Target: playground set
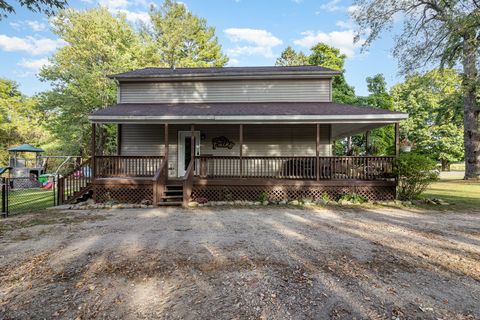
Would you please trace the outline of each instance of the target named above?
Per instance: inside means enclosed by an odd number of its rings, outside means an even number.
[[[35,188],[50,189],[54,188],[54,183],[55,179],[60,173],[62,169],[73,162],[77,166],[81,161],[81,157],[75,156],[46,156],[41,154],[45,151],[29,144],[21,144],[23,145],[9,148],[8,150],[10,154],[8,167],[0,167],[0,177],[5,177],[9,179],[11,188]],[[50,165],[53,159],[57,159],[61,161],[54,166]]]

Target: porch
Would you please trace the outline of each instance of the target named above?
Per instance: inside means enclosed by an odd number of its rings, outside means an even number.
[[[385,110],[322,102],[296,103],[280,103],[240,103],[130,104],[119,104],[97,112],[90,116],[92,123],[92,172],[91,183],[95,199],[99,201],[117,200],[123,202],[140,202],[146,200],[155,204],[187,204],[190,199],[227,200],[255,200],[263,193],[267,193],[270,199],[277,201],[287,199],[310,198],[318,199],[326,195],[337,200],[343,193],[358,193],[372,200],[394,200],[396,183],[393,175],[393,161],[399,150],[399,121],[406,118],[406,114]],[[392,155],[377,157],[366,154],[361,156],[336,156],[334,142],[364,132],[367,145],[370,130],[390,125],[395,127],[395,151]],[[100,155],[95,152],[98,126],[106,125],[117,125],[117,155]]]
[[[267,139],[271,131],[267,125],[263,126],[265,132],[263,138],[254,139],[260,148],[253,146],[251,138],[244,139],[244,131],[250,127],[242,124],[235,126],[209,125],[191,125],[188,132],[185,125],[158,124],[155,132],[160,138],[163,155],[151,156],[127,155],[95,155],[92,162],[93,172],[93,182],[96,201],[106,201],[113,199],[123,202],[139,202],[146,200],[156,203],[180,202],[185,205],[191,199],[205,198],[218,201],[227,199],[242,200],[256,200],[261,192],[266,192],[272,200],[278,201],[295,198],[319,198],[327,194],[334,199],[346,192],[361,194],[372,200],[390,200],[394,198],[396,183],[392,173],[394,156],[343,156],[323,155],[332,153],[332,125],[302,125],[303,132],[301,140],[296,133],[297,144],[301,145],[300,151],[307,155],[278,156],[252,155],[252,150],[265,150],[264,153],[272,153],[269,148],[280,154],[288,154],[292,149],[290,145],[277,140],[274,148],[260,140]],[[206,146],[204,135],[211,136],[211,127],[220,132],[229,132],[230,141],[223,144],[232,144],[236,147],[219,151]],[[130,151],[122,133],[123,127],[118,125],[118,153]],[[92,147],[96,142],[96,125],[93,125]],[[238,139],[232,139],[236,126]],[[213,155],[210,153],[226,153],[232,155]],[[172,135],[176,138],[171,144],[169,139]],[[162,127],[163,134],[159,132],[158,127]],[[305,136],[305,132],[314,134]],[[283,131],[289,128],[285,125]]]

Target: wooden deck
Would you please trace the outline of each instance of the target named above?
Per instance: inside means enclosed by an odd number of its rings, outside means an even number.
[[[393,176],[393,157],[233,157],[201,156],[191,161],[184,177],[168,177],[167,164],[161,156],[97,156],[93,162],[89,160],[69,175],[61,179],[65,196],[61,201],[69,201],[86,188],[92,188],[97,201],[105,201],[110,198],[128,202],[150,201],[155,204],[169,198],[169,186],[180,186],[183,193],[182,203],[186,204],[192,198],[202,197],[212,199],[231,198],[245,200],[255,200],[261,192],[267,192],[272,198],[301,197],[319,198],[326,193],[333,198],[337,198],[343,193],[359,193],[373,200],[394,199],[396,182]],[[96,173],[92,178],[91,172]]]

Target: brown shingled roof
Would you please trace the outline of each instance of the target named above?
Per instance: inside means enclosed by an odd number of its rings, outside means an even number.
[[[276,73],[274,74],[287,73],[322,72],[330,74],[339,74],[342,72],[319,66],[258,66],[256,67],[218,67],[196,68],[147,68],[111,75],[108,77],[118,79],[124,79],[144,77],[186,75],[222,75],[233,74],[237,75],[248,74],[263,74]]]
[[[206,115],[211,116],[264,116],[313,115],[325,116],[336,115],[405,115],[404,113],[382,109],[327,102],[285,102],[245,103],[187,103],[167,104],[163,103],[153,104],[142,104],[134,103],[118,104],[92,113],[91,116],[129,116],[133,117],[138,116],[202,116]]]

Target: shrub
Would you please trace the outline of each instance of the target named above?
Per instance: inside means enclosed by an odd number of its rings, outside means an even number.
[[[269,196],[267,192],[264,192],[260,193],[257,199],[260,202],[264,202],[269,200]]]
[[[436,169],[436,162],[425,156],[413,153],[402,153],[395,161],[394,168],[394,172],[398,182],[397,197],[401,200],[410,200],[417,199],[426,189],[430,184],[438,179],[438,172]]]
[[[322,196],[322,200],[326,203],[331,202],[331,199],[329,195],[327,194],[329,193],[323,192],[321,198]]]
[[[363,203],[368,201],[367,198],[355,193],[345,193],[340,197],[340,201],[348,201],[352,203]]]

